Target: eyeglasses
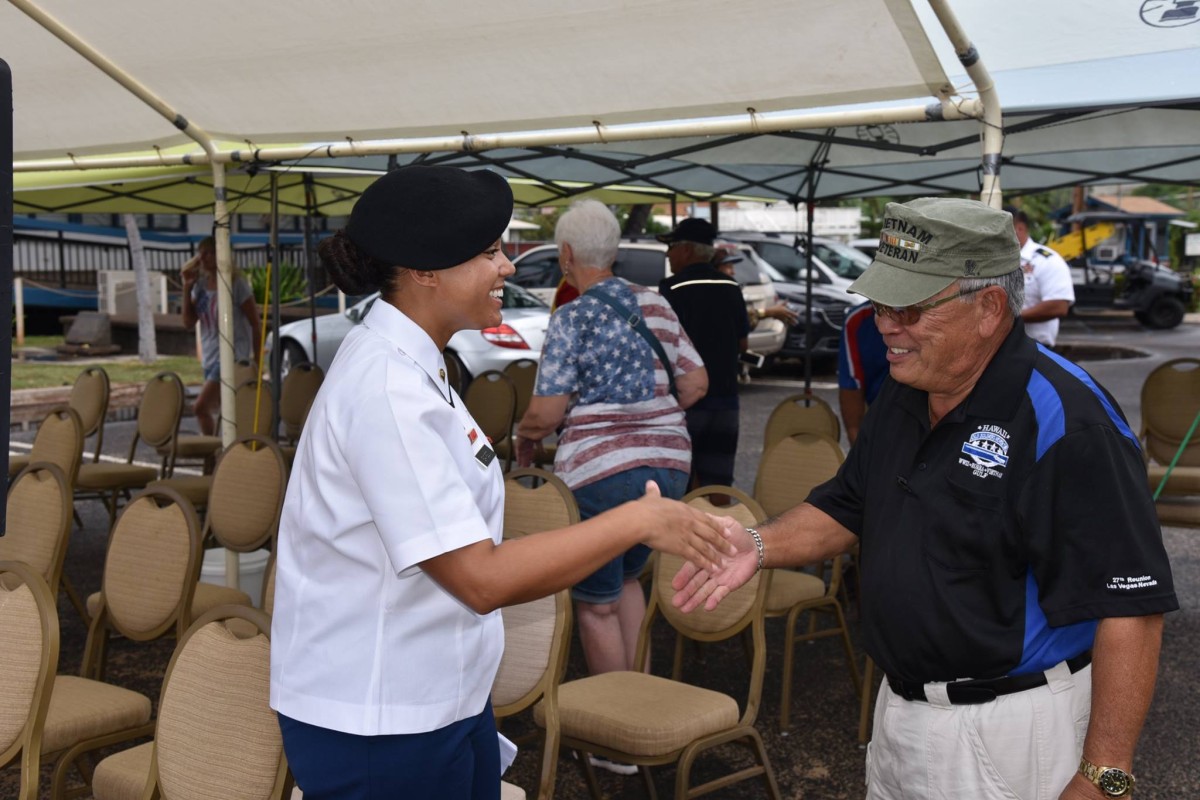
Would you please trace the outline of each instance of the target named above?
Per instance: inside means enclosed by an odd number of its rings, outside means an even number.
[[[982,286],[961,291],[927,304],[919,304],[901,307],[894,307],[871,301],[875,314],[889,319],[902,325],[909,326],[915,325],[924,313],[953,300],[980,291],[986,287]]]

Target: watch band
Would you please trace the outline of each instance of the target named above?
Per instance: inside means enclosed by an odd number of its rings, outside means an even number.
[[[1133,793],[1136,780],[1132,774],[1120,768],[1095,765],[1085,757],[1081,757],[1078,771],[1088,780],[1101,789],[1106,797],[1127,797]]]

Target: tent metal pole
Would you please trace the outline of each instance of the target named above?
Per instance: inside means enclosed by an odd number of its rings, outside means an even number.
[[[28,0],[12,0],[12,4],[74,50],[195,141],[203,149],[212,170],[214,197],[214,222],[218,273],[217,284],[221,393],[220,427],[223,446],[229,446],[236,437],[236,406],[234,388],[233,308],[231,291],[233,276],[230,236],[230,219],[226,203],[226,183],[225,166],[210,135],[185,117],[132,76],[117,66],[53,17]],[[239,569],[237,552],[226,550],[226,584],[234,588],[238,586]]]
[[[1004,136],[1001,105],[994,82],[979,53],[951,10],[948,0],[929,0],[930,5],[950,40],[960,61],[978,91],[981,108],[982,142],[982,175],[980,200],[996,209],[1001,209],[1003,201],[1000,182],[1001,154]]]
[[[281,261],[279,234],[278,173],[271,171],[270,176],[271,206],[270,213],[271,218],[270,229],[270,256],[272,265],[270,294],[272,327],[274,332],[274,346],[271,353],[270,376],[271,374],[274,414],[277,434],[280,418],[279,410],[282,386],[282,347],[278,333],[281,323],[280,294],[280,274],[282,266]]]
[[[532,131],[382,140],[347,141],[233,150],[117,156],[83,156],[27,160],[14,163],[14,172],[92,169],[106,167],[159,166],[207,163],[211,158],[231,163],[411,153],[468,152],[507,148],[522,149],[550,145],[561,146],[738,134],[759,134],[795,130],[940,120],[980,119],[984,111],[980,100],[955,97],[924,105],[836,112],[759,114],[723,118],[712,120],[691,120],[656,123],[641,123]],[[998,136],[999,114],[997,106],[995,120]]]
[[[303,222],[303,227],[307,280],[308,286],[312,357],[313,363],[318,363],[318,339],[317,335],[315,299],[316,294],[315,279],[315,262],[313,241],[312,218],[315,206],[315,198],[313,189],[311,173],[305,173],[304,181],[305,214]]]

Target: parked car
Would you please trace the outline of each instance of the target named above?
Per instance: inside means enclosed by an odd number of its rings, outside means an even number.
[[[806,255],[798,245],[796,235],[767,232],[722,232],[722,237],[747,244],[768,263],[780,273],[785,281],[805,283]],[[812,283],[839,291],[847,304],[858,303],[856,296],[846,291],[853,280],[861,274],[869,260],[864,264],[856,261],[844,251],[850,249],[837,242],[818,237],[814,242]],[[834,252],[833,245],[838,245],[836,268],[826,263],[820,254]]]
[[[619,246],[618,256],[613,268],[614,274],[635,283],[657,290],[660,281],[670,274],[665,245],[653,240],[623,240]],[[544,245],[529,250],[513,260],[516,272],[509,280],[548,303],[552,301],[554,293],[562,277],[556,245]],[[735,277],[741,285],[747,306],[761,311],[777,302],[770,277],[763,270],[764,262],[749,247],[735,243],[743,259],[734,265]],[[748,348],[764,355],[773,355],[783,346],[786,336],[785,326],[777,320],[761,319],[749,336]]]
[[[457,362],[463,388],[470,378],[490,369],[502,370],[508,363],[524,358],[539,360],[550,316],[550,309],[545,303],[519,287],[506,283],[503,298],[503,320],[499,326],[478,330],[461,330],[451,338],[444,352],[446,360]],[[317,354],[314,360],[312,350],[312,319],[304,319],[279,326],[279,339],[282,349],[282,370],[285,375],[292,364],[304,361],[314,361],[327,371],[338,348],[349,331],[362,321],[380,295],[376,292],[351,306],[344,313],[316,317]],[[273,334],[268,337],[267,354],[273,350],[275,339]]]
[[[873,259],[879,246],[879,238],[861,238],[852,240],[849,243],[850,246],[858,250],[872,259]]]
[[[775,354],[780,357],[803,357],[809,355],[820,357],[836,356],[846,315],[851,308],[863,301],[860,296],[848,293],[844,288],[814,282],[811,288],[813,331],[811,349],[808,340],[808,288],[805,283],[786,279],[784,275],[768,263],[765,269],[773,281],[773,287],[779,298],[790,305],[799,317],[797,324],[789,328],[783,347]]]

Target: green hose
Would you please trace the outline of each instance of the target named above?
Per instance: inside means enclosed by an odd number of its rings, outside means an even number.
[[[1153,499],[1157,501],[1167,483],[1170,476],[1200,423],[1200,410],[1198,412],[1182,442],[1178,449],[1153,495]]]

